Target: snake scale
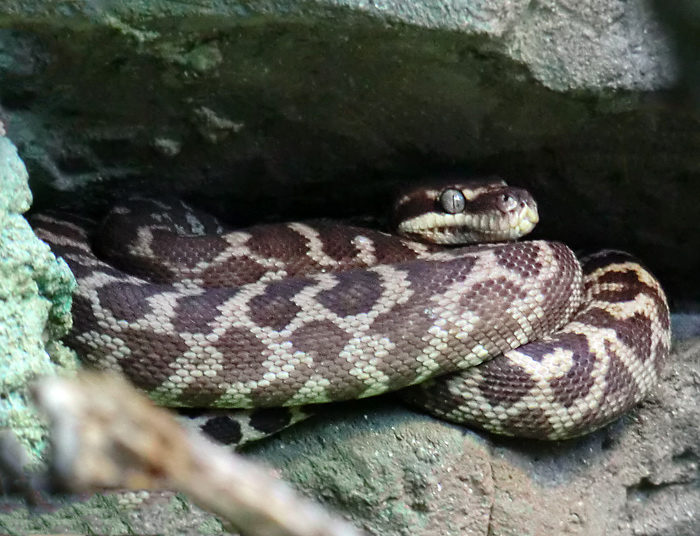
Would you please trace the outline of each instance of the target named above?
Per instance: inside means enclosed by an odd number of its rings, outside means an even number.
[[[403,237],[327,221],[256,226],[242,231],[226,231],[216,219],[179,203],[137,199],[114,209],[100,225],[81,217],[51,214],[34,216],[35,231],[69,264],[79,284],[73,299],[74,327],[67,341],[88,365],[120,371],[161,405],[194,408],[253,408],[251,422],[266,412],[279,420],[274,429],[287,425],[294,412],[270,408],[302,408],[306,405],[366,397],[399,390],[406,400],[446,420],[474,425],[497,433],[557,440],[587,433],[612,421],[644,398],[655,384],[671,347],[668,302],[658,282],[632,255],[606,250],[579,261],[567,246],[557,242],[512,240],[530,231],[537,221],[536,205],[528,193],[492,179],[429,185],[402,193],[394,207],[394,224]],[[212,423],[230,422],[225,413],[215,413]],[[455,247],[443,245],[466,241],[490,243]],[[416,236],[436,243],[417,243]]]

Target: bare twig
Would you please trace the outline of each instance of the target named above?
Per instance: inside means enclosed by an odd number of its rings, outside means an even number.
[[[0,432],[0,494],[14,494],[22,497],[28,506],[35,508],[41,508],[50,509],[50,505],[44,498],[44,493],[49,493],[49,483],[46,475],[34,473],[28,470],[29,460],[26,452],[14,433],[7,429]]]
[[[53,449],[53,473],[73,492],[96,491],[107,488],[154,489],[168,489],[185,493],[203,507],[224,518],[245,534],[265,536],[360,536],[361,532],[346,523],[331,517],[318,506],[296,495],[288,485],[273,478],[268,471],[180,427],[169,413],[153,405],[121,379],[111,375],[82,373],[75,379],[51,378],[43,381],[33,388],[34,399],[51,420],[51,438]]]

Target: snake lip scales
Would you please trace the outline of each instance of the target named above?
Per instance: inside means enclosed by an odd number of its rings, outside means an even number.
[[[266,412],[279,418],[287,411],[274,409],[366,397],[400,389],[407,400],[442,418],[507,434],[556,440],[586,433],[615,419],[644,398],[656,382],[670,348],[670,322],[666,299],[657,280],[636,260],[623,252],[605,251],[579,261],[563,243],[542,241],[502,242],[450,248],[332,222],[293,223],[257,226],[241,231],[226,231],[216,220],[181,203],[135,200],[114,209],[101,225],[67,215],[41,214],[32,218],[37,234],[68,262],[79,283],[73,299],[74,328],[66,340],[88,365],[120,371],[161,405],[196,408],[255,408],[250,418]],[[537,221],[537,208],[528,192],[491,180],[420,188],[398,199],[397,212],[414,210],[408,235],[413,236],[418,219],[439,222],[438,242],[454,225],[480,225],[487,230],[454,229],[454,233],[480,240],[479,233],[504,241],[528,232]],[[507,222],[506,230],[495,234],[494,219]],[[483,214],[463,216],[465,210],[484,210]]]

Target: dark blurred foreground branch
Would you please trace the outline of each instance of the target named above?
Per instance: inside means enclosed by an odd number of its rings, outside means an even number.
[[[130,489],[171,490],[185,493],[201,506],[228,521],[244,534],[266,536],[361,536],[360,531],[324,512],[319,506],[297,496],[288,485],[273,478],[268,471],[182,428],[168,412],[154,406],[121,379],[111,375],[84,373],[75,379],[49,378],[36,385],[32,390],[36,403],[50,420],[52,451],[51,480],[70,493],[102,491],[106,489]],[[10,443],[5,439],[1,448],[0,469],[14,484],[14,489],[31,498],[30,488],[45,480],[22,476],[22,464]]]

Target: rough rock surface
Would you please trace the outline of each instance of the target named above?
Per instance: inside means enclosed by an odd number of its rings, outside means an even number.
[[[503,439],[464,430],[410,412],[390,402],[370,401],[300,427],[250,450],[304,490],[342,511],[372,534],[559,535],[663,536],[700,534],[698,397],[700,393],[700,323],[690,304],[700,300],[700,234],[696,230],[700,174],[697,155],[700,120],[669,92],[679,70],[662,33],[645,0],[514,0],[408,1],[320,0],[316,2],[192,2],[4,0],[0,6],[0,102],[10,135],[29,168],[36,209],[63,205],[97,213],[123,193],[178,193],[225,214],[233,223],[323,215],[378,218],[392,185],[429,173],[453,170],[496,174],[534,191],[543,217],[538,236],[563,240],[575,247],[623,247],[645,259],[684,311],[674,316],[675,353],[661,386],[638,411],[591,437],[555,444]],[[24,385],[34,375],[71,367],[71,357],[59,345],[42,346],[42,332],[57,336],[66,325],[66,294],[72,279],[34,237],[21,215],[31,203],[24,170],[9,140],[0,139],[0,424],[17,430],[35,454],[43,449],[43,432],[24,400]],[[71,498],[52,514],[31,514],[13,502],[0,503],[0,533],[222,533],[222,523],[178,498],[167,495],[135,510],[125,510],[114,497]],[[692,37],[677,44],[689,86],[697,77],[697,14],[685,16],[690,0],[663,9],[667,20]]]
[[[700,533],[700,494],[699,490],[700,432],[696,424],[700,415],[696,402],[700,396],[700,338],[675,343],[674,357],[658,390],[639,410],[599,432],[580,439],[551,443],[495,437],[468,431],[411,413],[391,404],[385,409],[378,409],[375,402],[304,425],[256,449],[255,454],[279,469],[282,476],[344,512],[371,534],[392,535],[439,535],[448,534],[496,536],[553,535],[610,536],[693,535]]]
[[[368,400],[301,425],[248,450],[248,454],[275,468],[278,474],[374,535],[575,536],[688,536],[700,533],[700,474],[700,430],[696,425],[700,415],[696,402],[700,396],[700,338],[676,342],[672,360],[656,393],[636,411],[603,430],[581,439],[552,443],[502,438],[463,429],[409,411],[387,399]],[[215,534],[225,532],[220,522],[178,497],[166,496],[134,509],[123,509],[114,497],[96,497],[87,502],[73,499],[55,513],[31,516],[24,508],[0,513],[0,532],[17,535],[46,531],[57,533]]]
[[[645,0],[528,1],[514,0],[407,1],[321,0],[313,2],[146,2],[142,0],[71,2],[5,0],[0,7],[0,104],[8,116],[10,132],[30,170],[37,209],[63,202],[98,212],[124,192],[173,192],[193,197],[239,222],[319,216],[380,216],[392,184],[427,174],[452,170],[499,174],[534,191],[544,214],[538,235],[562,239],[575,248],[617,246],[646,258],[674,298],[700,300],[700,281],[693,277],[700,262],[700,235],[693,229],[699,188],[696,143],[700,122],[672,98],[664,99],[678,71],[670,47]]]
[[[13,144],[7,138],[0,136],[0,430],[9,427],[14,430],[36,463],[45,446],[45,431],[27,400],[26,385],[37,376],[53,374],[76,368],[75,356],[58,342],[70,326],[70,296],[75,283],[68,267],[63,261],[57,261],[46,244],[38,240],[22,215],[31,205],[31,193],[28,186],[26,169]]]

